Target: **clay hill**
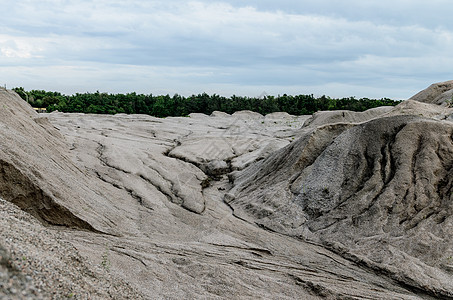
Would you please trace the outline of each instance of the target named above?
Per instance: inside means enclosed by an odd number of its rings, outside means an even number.
[[[311,116],[292,116],[285,113],[262,115],[246,111],[229,114],[216,112],[211,115],[192,114],[188,117],[160,119],[144,115],[94,115],[54,113],[39,115],[13,91],[0,90],[0,299],[452,299],[453,294],[453,111],[450,107],[453,81],[433,85],[395,107],[382,107],[359,113],[347,111],[319,112]]]

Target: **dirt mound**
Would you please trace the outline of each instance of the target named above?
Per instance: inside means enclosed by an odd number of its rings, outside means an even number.
[[[118,212],[113,209],[106,210],[105,206],[109,205],[113,196],[105,187],[105,183],[93,181],[92,175],[78,167],[70,158],[69,148],[59,130],[49,123],[48,119],[39,115],[24,101],[12,91],[0,90],[0,159],[0,197],[17,205],[34,216],[45,224],[67,226],[91,231],[111,233],[115,231],[115,224],[121,224],[121,218]]]
[[[308,126],[313,127],[336,123],[359,123],[367,121],[381,116],[386,114],[394,109],[394,107],[388,106],[384,106],[367,110],[363,112],[356,112],[344,110],[332,111],[321,111],[317,112],[309,119],[305,122],[304,126]]]
[[[277,113],[265,116],[245,111],[229,115],[218,113],[212,115],[192,114],[188,117],[161,119],[143,115],[118,115],[112,116],[53,113],[42,117],[11,91],[0,91],[0,197],[0,221],[0,278],[6,278],[8,285],[0,285],[0,298],[48,297],[179,299],[240,299],[427,299],[451,296],[451,227],[450,206],[452,157],[450,109],[412,101],[393,109],[378,109],[359,114],[345,112],[346,118],[320,113],[308,126],[303,126],[308,117]],[[45,277],[59,284],[53,291]]]
[[[452,106],[453,90],[453,80],[447,81],[438,83],[434,83],[424,90],[421,91],[409,99],[410,100],[440,105],[448,106]]]
[[[46,228],[35,219],[15,205],[0,199],[0,256],[0,299],[100,299],[113,298],[144,299],[142,295],[133,290],[127,282],[119,278],[112,278],[107,269],[107,265],[101,262],[95,265],[89,264],[66,239],[66,233]]]
[[[62,183],[72,176],[78,176],[78,171],[68,159],[62,155],[64,147],[61,136],[55,128],[45,119],[39,118],[32,108],[14,93],[0,89],[0,134],[1,138],[0,143],[0,196],[16,204],[43,222],[50,224],[71,226],[90,230],[94,230],[92,226],[73,213],[70,208],[77,202],[77,196],[68,196],[72,193],[66,189],[67,185]],[[63,204],[61,199],[63,195],[75,201],[67,201]]]
[[[358,125],[346,124],[326,125],[312,130],[299,140],[273,154],[258,165],[251,166],[235,178],[235,187],[227,198],[236,215],[276,231],[321,243],[345,256],[382,270],[393,278],[417,289],[424,289],[436,296],[448,297],[453,295],[452,229],[453,223],[452,179],[453,165],[453,123],[414,116],[394,116],[375,119]]]

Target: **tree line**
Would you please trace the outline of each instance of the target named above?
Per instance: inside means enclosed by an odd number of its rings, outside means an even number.
[[[21,87],[12,89],[34,107],[46,108],[49,113],[53,111],[102,114],[114,114],[118,113],[135,114],[146,114],[158,117],[179,116],[186,116],[192,113],[203,113],[208,115],[215,111],[222,111],[230,114],[242,110],[248,110],[260,113],[264,115],[273,112],[286,112],[293,115],[306,115],[322,110],[342,110],[361,111],[380,106],[393,106],[401,102],[387,98],[376,99],[348,97],[344,98],[331,98],[327,96],[314,97],[313,95],[285,95],[256,97],[236,96],[226,97],[215,94],[211,95],[204,93],[187,97],[176,94],[172,96],[168,95],[136,94],[138,93],[117,94],[103,93],[98,91],[94,93],[78,93],[71,95],[65,95],[58,92],[52,92],[41,90],[26,91]]]

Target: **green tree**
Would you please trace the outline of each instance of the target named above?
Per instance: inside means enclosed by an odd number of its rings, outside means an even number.
[[[388,98],[376,99],[350,97],[338,99],[328,97],[324,95],[317,98],[312,95],[284,95],[275,97],[270,95],[260,98],[237,96],[226,97],[215,94],[211,96],[206,93],[186,97],[176,94],[171,98],[168,94],[158,96],[139,94],[134,92],[126,94],[111,94],[98,92],[92,93],[77,93],[73,95],[67,96],[57,92],[50,92],[42,90],[36,90],[26,91],[23,87],[13,88],[24,100],[36,107],[46,107],[48,111],[77,112],[103,114],[125,113],[130,114],[136,113],[153,115],[158,117],[175,116],[186,116],[191,113],[201,113],[210,114],[216,110],[225,112],[230,114],[240,110],[250,110],[264,114],[280,111],[287,112],[294,115],[311,114],[319,110],[333,110],[344,109],[356,111],[363,111],[367,109],[385,105],[396,105],[400,102]]]

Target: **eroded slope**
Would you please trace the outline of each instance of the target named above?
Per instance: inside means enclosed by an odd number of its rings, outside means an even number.
[[[40,252],[26,236],[35,236],[46,245],[50,244],[55,254],[46,257],[63,283],[75,280],[67,272],[82,267],[91,270],[90,276],[82,272],[75,275],[81,286],[99,287],[101,297],[119,298],[142,294],[147,299],[231,298],[316,299],[322,298],[389,299],[408,299],[429,298],[424,291],[409,288],[374,270],[348,260],[320,246],[271,232],[234,216],[230,206],[223,202],[224,195],[231,187],[226,173],[254,166],[275,150],[300,143],[296,139],[312,129],[299,130],[306,117],[293,117],[286,114],[273,114],[265,117],[251,112],[242,112],[232,115],[217,113],[210,116],[192,114],[190,118],[173,118],[159,119],[147,116],[105,116],[55,113],[41,119],[13,93],[1,93],[1,104],[9,107],[1,111],[1,158],[4,163],[1,194],[4,199],[21,205],[22,209],[31,213],[47,228],[40,226],[29,214],[23,223],[14,218],[1,218],[9,223],[1,228],[4,240],[0,241],[0,248],[14,259],[20,260],[19,254],[31,257],[37,265],[40,261]],[[79,262],[64,261],[70,268],[61,270],[58,260],[68,253],[68,244]],[[335,125],[322,133],[330,140],[351,125]],[[132,290],[110,290],[112,282],[127,282]],[[18,208],[5,202],[4,215],[13,217]],[[31,268],[31,280],[39,283],[40,277]],[[320,143],[312,147],[321,151],[328,145]],[[49,287],[43,286],[42,296],[49,295]],[[262,182],[263,188],[272,187],[273,182]],[[104,278],[93,271],[95,267],[102,270]],[[9,239],[9,235],[17,235],[17,239]],[[49,202],[43,201],[40,190]],[[24,251],[15,251],[17,245]]]
[[[446,120],[453,110],[421,103],[416,110],[417,115],[409,115],[417,105],[414,101],[403,103],[381,117],[362,123],[340,123],[304,128],[305,136],[273,154],[263,161],[234,176],[235,186],[226,197],[236,215],[278,232],[321,243],[345,257],[379,270],[396,280],[439,297],[451,297],[453,293],[452,251],[453,231],[452,170],[453,162],[453,123]]]

